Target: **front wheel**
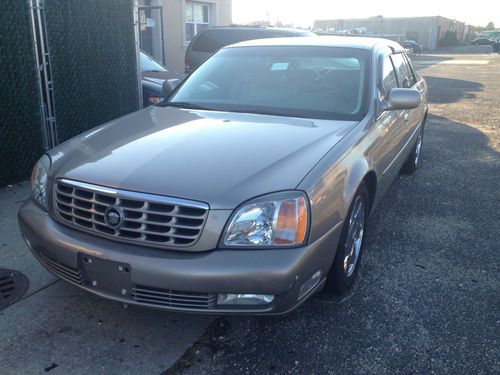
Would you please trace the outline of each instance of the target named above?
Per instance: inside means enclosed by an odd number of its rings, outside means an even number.
[[[369,197],[366,185],[363,182],[358,189],[354,197],[344,223],[336,255],[332,266],[329,273],[325,287],[326,291],[333,292],[337,294],[343,294],[351,288],[355,280],[359,270],[363,249],[363,243],[365,234],[365,230],[369,208]]]

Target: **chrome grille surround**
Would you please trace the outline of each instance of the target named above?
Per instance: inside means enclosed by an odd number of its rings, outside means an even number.
[[[150,194],[122,190],[65,179],[58,179],[54,186],[53,203],[55,216],[57,220],[72,227],[104,237],[126,242],[164,248],[187,247],[196,243],[202,232],[208,213],[209,207],[206,203]],[[113,207],[123,215],[120,227],[114,227],[106,223],[105,213]]]

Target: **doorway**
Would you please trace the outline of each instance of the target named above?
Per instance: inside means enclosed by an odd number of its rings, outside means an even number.
[[[164,48],[163,27],[162,6],[144,6],[138,8],[139,20],[139,37],[140,49],[146,52],[156,60],[164,65],[165,63]]]

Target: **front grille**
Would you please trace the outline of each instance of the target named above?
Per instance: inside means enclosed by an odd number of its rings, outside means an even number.
[[[66,280],[71,281],[77,284],[82,284],[83,281],[82,276],[80,271],[76,269],[51,259],[43,254],[39,252],[39,258],[41,262],[47,269],[61,278]]]
[[[133,289],[132,297],[134,301],[147,304],[166,307],[174,307],[186,309],[210,309],[215,307],[216,303],[216,294],[185,292],[174,291],[141,286],[135,286]]]
[[[199,239],[208,213],[208,205],[203,203],[161,196],[113,189],[64,179],[60,179],[54,187],[54,205],[56,216],[60,221],[74,227],[106,237],[128,242],[134,242],[156,247],[184,247],[192,245]],[[107,218],[111,209],[121,217],[119,225],[112,226]]]

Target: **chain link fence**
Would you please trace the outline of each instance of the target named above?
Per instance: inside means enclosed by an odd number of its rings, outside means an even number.
[[[58,138],[62,142],[86,130],[138,109],[139,102],[137,84],[137,73],[132,0],[45,0],[45,12],[48,44],[50,49]]]
[[[46,35],[50,52],[58,141],[62,142],[84,131],[138,109],[139,105],[133,11],[133,0],[46,0],[42,2],[45,16]],[[0,1],[0,186],[21,180],[28,176],[33,165],[43,151],[43,133],[40,107],[41,103],[36,66],[29,5],[29,0]]]
[[[43,145],[40,110],[40,102],[33,43],[29,13],[29,6],[27,1],[15,0],[17,1],[0,1],[0,186],[21,180],[28,176],[33,165],[43,151]]]

